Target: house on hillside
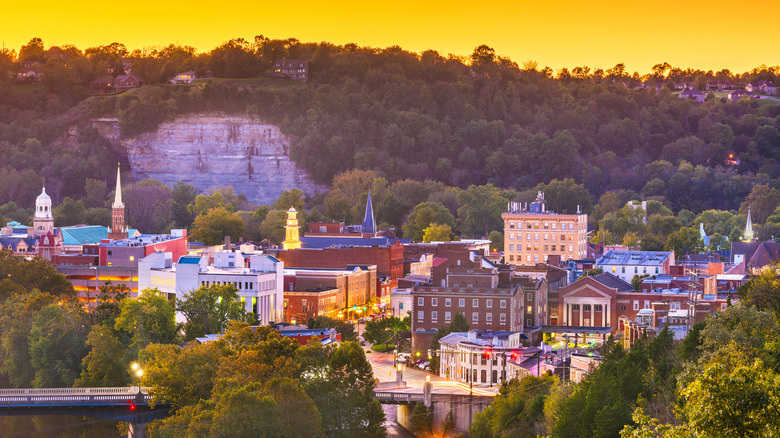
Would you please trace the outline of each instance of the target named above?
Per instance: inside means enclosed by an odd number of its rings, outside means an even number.
[[[17,81],[24,82],[30,82],[35,83],[40,82],[43,76],[43,69],[39,63],[35,63],[30,67],[26,67],[18,71],[16,77]]]
[[[275,61],[270,76],[282,78],[287,78],[304,82],[308,81],[309,67],[309,61],[283,58]]]
[[[736,90],[729,93],[727,98],[731,101],[735,102],[742,98],[747,97],[752,97],[751,93],[745,90],[739,89],[741,90]]]
[[[706,94],[700,91],[696,90],[690,90],[690,89],[682,92],[679,97],[685,99],[693,100],[700,103],[705,101],[706,97]]]
[[[197,79],[197,75],[193,70],[178,73],[168,81],[171,83],[174,84],[188,84],[192,82]]]
[[[115,88],[117,92],[139,87],[143,85],[143,82],[138,76],[130,74],[126,74],[115,77]]]
[[[113,77],[109,76],[105,76],[90,82],[89,87],[89,92],[93,94],[103,94],[110,93],[114,92],[115,88],[115,81]]]

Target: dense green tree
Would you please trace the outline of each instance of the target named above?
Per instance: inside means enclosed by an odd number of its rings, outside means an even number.
[[[176,301],[176,310],[182,314],[188,321],[184,324],[185,341],[189,341],[207,334],[221,333],[227,322],[233,320],[252,323],[255,318],[253,314],[246,312],[243,302],[239,298],[236,287],[228,285],[212,285],[201,287],[187,294],[183,298]]]
[[[86,344],[88,331],[88,327],[84,310],[78,302],[70,301],[63,304],[50,304],[42,308],[33,316],[32,323],[28,338],[29,346],[30,364],[34,372],[33,386],[46,388],[59,387],[71,387],[79,376],[82,358],[87,354]]]
[[[176,327],[174,319],[174,307],[157,289],[146,289],[139,292],[139,297],[135,299],[129,298],[122,301],[120,307],[120,314],[115,323],[115,329],[124,331],[132,337],[131,347],[137,351],[153,343],[161,343],[165,344],[172,343],[176,340]]]
[[[702,247],[702,241],[698,230],[686,226],[671,234],[669,236],[664,247],[668,251],[674,251],[677,257],[680,257],[687,254],[698,254]]]
[[[506,209],[507,203],[517,195],[512,191],[502,191],[491,184],[480,186],[472,185],[466,190],[459,193],[457,197],[461,206],[458,210],[459,229],[469,237],[489,236],[490,231],[503,229],[503,222],[501,215]]]
[[[417,242],[422,242],[423,240],[425,229],[433,224],[442,225],[447,225],[452,228],[455,224],[455,218],[443,205],[433,202],[424,202],[415,206],[406,223],[403,227],[404,237],[409,238]]]
[[[85,344],[91,349],[82,361],[82,368],[80,377],[75,381],[75,386],[88,387],[121,387],[129,383],[128,364],[125,359],[125,347],[116,337],[110,327],[102,325],[94,325],[90,331]]]
[[[171,199],[172,203],[171,210],[172,218],[176,227],[186,228],[190,226],[194,220],[195,216],[193,213],[188,210],[188,206],[194,203],[196,198],[196,191],[194,187],[179,180],[173,187],[171,193]]]
[[[200,241],[207,245],[216,245],[223,242],[225,236],[229,236],[235,242],[240,237],[244,236],[246,224],[242,218],[237,214],[229,211],[223,207],[217,207],[206,212],[196,217],[192,227],[191,240],[196,241]]]

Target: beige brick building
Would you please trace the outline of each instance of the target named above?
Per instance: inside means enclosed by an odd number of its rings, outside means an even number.
[[[543,193],[539,192],[536,201],[524,207],[518,202],[509,203],[509,211],[501,215],[504,221],[504,257],[505,263],[518,265],[533,265],[546,262],[549,255],[559,255],[561,260],[578,259],[585,259],[587,252],[587,214],[558,214],[546,210]]]

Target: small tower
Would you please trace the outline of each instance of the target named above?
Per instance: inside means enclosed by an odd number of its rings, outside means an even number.
[[[114,240],[119,240],[127,238],[128,235],[125,226],[125,220],[124,203],[122,202],[120,174],[119,162],[117,168],[117,175],[116,184],[115,199],[112,205],[112,222],[109,228],[108,238]]]
[[[36,208],[33,220],[33,236],[43,236],[50,232],[54,232],[54,219],[52,213],[52,202],[50,196],[46,194],[44,186],[41,194],[36,199]]]
[[[749,206],[747,216],[746,227],[743,236],[743,241],[748,242],[752,242],[754,239],[754,234],[752,228],[752,224],[750,207]]]
[[[369,189],[366,207],[364,218],[362,225],[362,233],[375,234],[376,232],[376,225],[374,217],[372,202],[371,191]]]
[[[297,216],[297,212],[292,206],[287,213],[288,214],[287,223],[285,227],[286,237],[282,243],[285,250],[290,249],[297,249],[302,247],[302,243],[299,238],[299,226]]]

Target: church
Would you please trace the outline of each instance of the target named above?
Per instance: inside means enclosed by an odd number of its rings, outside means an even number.
[[[84,254],[85,248],[90,245],[98,245],[107,239],[114,240],[119,240],[139,235],[138,231],[127,228],[125,221],[124,203],[122,201],[120,171],[118,164],[115,197],[112,207],[112,218],[110,226],[94,225],[80,225],[56,228],[53,213],[52,201],[44,186],[41,193],[36,199],[35,208],[32,227],[25,226],[16,221],[8,222],[5,227],[0,228],[0,249],[12,250],[15,255],[30,257],[37,255],[53,262],[59,256],[80,256]]]

